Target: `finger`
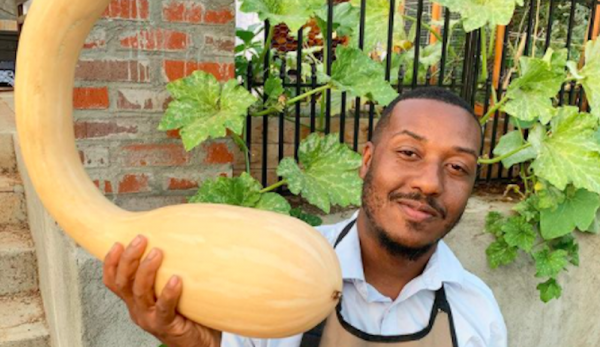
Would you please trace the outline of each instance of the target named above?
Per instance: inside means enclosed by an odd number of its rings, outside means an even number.
[[[130,300],[132,296],[132,288],[134,277],[139,265],[141,256],[142,256],[148,241],[143,236],[138,235],[130,244],[121,256],[117,270],[115,283],[121,297],[126,300]]]
[[[134,299],[136,306],[147,309],[155,305],[156,300],[155,297],[155,285],[156,274],[162,262],[162,252],[157,249],[152,249],[150,252],[142,262],[136,272],[132,290]]]
[[[171,324],[175,319],[177,315],[176,309],[182,292],[182,282],[178,276],[172,276],[166,286],[165,286],[156,302],[157,321],[165,326]]]
[[[105,257],[103,267],[103,282],[108,289],[116,293],[116,283],[115,285],[117,268],[119,260],[124,250],[123,246],[119,243],[115,243]]]

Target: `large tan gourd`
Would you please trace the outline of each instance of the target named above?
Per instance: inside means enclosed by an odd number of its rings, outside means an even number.
[[[83,43],[91,28],[108,4],[107,0],[41,0],[33,2],[20,41],[17,65],[16,100],[17,126],[24,159],[34,186],[45,206],[60,225],[75,241],[96,257],[102,259],[115,242],[127,244],[139,233],[149,238],[149,248],[158,247],[164,251],[165,257],[156,282],[158,292],[174,273],[182,277],[184,288],[179,307],[180,312],[192,320],[212,328],[254,337],[284,337],[305,331],[323,320],[335,306],[342,284],[339,263],[331,247],[318,232],[297,219],[269,212],[223,205],[193,204],[174,206],[136,213],[123,210],[109,202],[93,184],[82,167],[75,144],[72,116],[72,94],[75,66]]]

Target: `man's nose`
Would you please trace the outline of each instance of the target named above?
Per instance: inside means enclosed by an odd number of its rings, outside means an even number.
[[[423,194],[429,196],[438,196],[442,193],[444,189],[443,170],[443,166],[433,163],[429,163],[422,166],[418,172],[416,172],[411,183],[411,189],[420,191]]]

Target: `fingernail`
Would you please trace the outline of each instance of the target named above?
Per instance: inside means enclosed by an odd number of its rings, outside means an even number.
[[[134,245],[134,247],[139,245],[140,244],[142,240],[142,236],[140,235],[139,235],[133,240],[132,245],[133,247]]]
[[[179,279],[178,276],[172,276],[168,283],[168,286],[172,288],[174,288],[179,283]]]
[[[109,253],[109,254],[113,253],[117,249],[118,243],[116,243],[110,248]]]
[[[158,255],[158,251],[156,249],[152,249],[148,255],[147,256],[146,260],[148,260],[148,261],[153,259]]]

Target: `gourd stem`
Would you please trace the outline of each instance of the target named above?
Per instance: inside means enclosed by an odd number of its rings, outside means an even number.
[[[282,186],[287,184],[287,182],[285,179],[263,189],[258,192],[261,193],[266,193],[274,190]]]
[[[505,159],[527,148],[533,146],[529,143],[527,143],[522,146],[503,155],[492,159],[484,159],[480,158],[477,163],[484,164],[494,164],[500,162]]]

